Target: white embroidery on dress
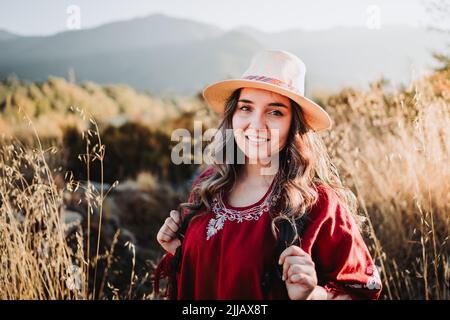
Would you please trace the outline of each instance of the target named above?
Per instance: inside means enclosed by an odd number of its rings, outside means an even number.
[[[225,216],[221,216],[217,218],[219,219],[213,219],[215,218],[210,219],[207,229],[207,240],[208,240],[214,235],[218,232],[217,231],[222,229],[224,225],[225,220]]]
[[[277,202],[281,195],[281,189],[277,188],[275,192],[272,191],[269,196],[267,196],[261,204],[245,210],[236,210],[230,209],[225,207],[221,200],[214,197],[212,207],[212,211],[215,215],[215,218],[211,218],[207,226],[206,239],[208,240],[220,230],[223,229],[226,220],[231,221],[236,221],[240,223],[244,221],[257,220],[261,217],[263,213],[268,212]],[[223,195],[221,195],[220,198],[221,199]]]

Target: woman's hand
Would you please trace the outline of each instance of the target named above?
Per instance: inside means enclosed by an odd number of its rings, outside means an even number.
[[[293,245],[285,249],[281,254],[278,263],[283,265],[283,279],[285,282],[289,297],[292,300],[302,300],[311,299],[313,291],[315,291],[317,286],[317,277],[314,263],[309,255],[298,246]]]
[[[160,245],[168,252],[174,255],[177,247],[181,245],[181,241],[178,238],[177,233],[180,227],[181,223],[181,217],[180,213],[176,210],[171,210],[169,217],[165,221],[164,225],[160,229],[157,235],[157,240]]]

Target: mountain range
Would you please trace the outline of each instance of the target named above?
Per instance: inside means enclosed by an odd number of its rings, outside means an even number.
[[[69,73],[75,76],[77,82],[88,80],[103,84],[122,83],[153,94],[195,95],[207,84],[224,79],[238,77],[245,71],[253,54],[262,49],[283,49],[298,55],[307,65],[306,93],[311,94],[320,91],[336,90],[345,86],[366,87],[369,83],[385,78],[395,84],[408,83],[412,75],[430,71],[435,63],[431,52],[448,52],[448,35],[408,26],[384,26],[376,31],[361,27],[342,27],[313,31],[296,29],[273,33],[269,33],[245,26],[224,30],[216,26],[187,19],[176,18],[160,14],[154,14],[149,16],[111,23],[90,29],[70,30],[47,36],[22,36],[0,29],[0,80],[14,73],[21,79],[31,81],[44,81],[49,75],[69,78]]]

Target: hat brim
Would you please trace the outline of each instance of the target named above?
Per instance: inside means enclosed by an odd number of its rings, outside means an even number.
[[[299,94],[276,85],[260,81],[240,79],[230,79],[211,84],[203,90],[203,96],[210,107],[218,113],[223,113],[226,101],[236,89],[248,87],[267,90],[281,94],[293,100],[301,106],[306,121],[308,125],[313,131],[317,132],[326,130],[332,128],[332,121],[328,113],[316,103],[309,99]]]

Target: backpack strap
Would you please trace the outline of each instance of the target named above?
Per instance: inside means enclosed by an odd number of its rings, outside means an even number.
[[[278,259],[281,254],[291,243],[295,236],[295,231],[291,224],[288,220],[284,219],[280,221],[278,228],[279,228],[279,232],[277,241],[275,261],[270,266],[266,267],[261,280],[261,285],[264,295],[267,299],[270,292],[271,286],[273,279],[282,279],[283,270],[283,266],[278,264]],[[304,220],[307,215],[303,215],[295,220],[295,223],[299,237],[295,241],[293,244],[299,246],[300,242],[299,240],[304,229]]]
[[[169,299],[174,300],[177,298],[177,292],[178,288],[176,278],[177,273],[180,271],[182,258],[182,248],[183,242],[187,228],[191,219],[196,215],[188,211],[187,215],[182,220],[180,228],[177,234],[179,239],[181,243],[177,248],[173,257],[170,262],[172,278],[173,280],[171,284],[172,288]]]

